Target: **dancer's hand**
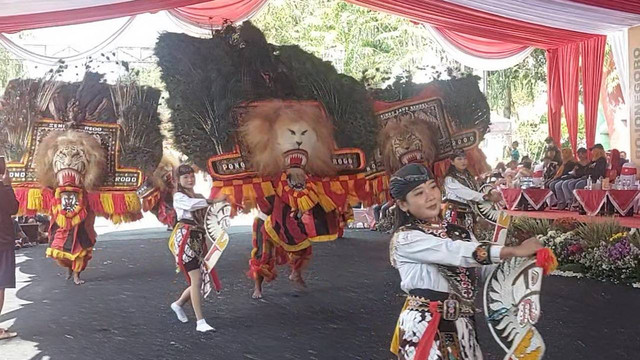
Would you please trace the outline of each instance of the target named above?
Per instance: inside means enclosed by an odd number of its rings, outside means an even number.
[[[495,203],[498,202],[500,202],[502,200],[502,196],[500,192],[495,190],[492,190],[489,195],[489,200]]]
[[[533,237],[524,241],[520,245],[512,247],[504,247],[500,254],[500,259],[505,259],[513,257],[527,257],[536,254],[537,250],[538,250],[544,247],[537,238]]]
[[[214,199],[210,199],[206,201],[211,205],[212,205],[216,203],[223,202],[227,201],[228,197],[226,194],[220,193]]]
[[[5,169],[5,171],[3,175],[2,176],[2,184],[3,182],[6,186],[10,186],[11,184],[11,177],[10,177],[8,169]]]

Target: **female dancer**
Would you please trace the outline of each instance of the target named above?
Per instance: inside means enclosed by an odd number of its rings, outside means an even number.
[[[479,187],[477,182],[467,168],[468,162],[464,151],[456,149],[450,157],[451,163],[448,168],[444,182],[444,187],[447,206],[445,214],[445,218],[450,222],[456,223],[470,230],[474,229],[476,222],[476,216],[471,205],[478,202],[487,201],[497,202],[501,200],[500,192],[494,191],[488,194],[484,194],[478,191]]]
[[[209,205],[224,200],[223,198],[213,200],[207,200],[202,195],[194,193],[195,177],[195,171],[191,166],[182,164],[178,167],[177,172],[178,183],[176,192],[173,197],[173,205],[176,212],[178,222],[175,227],[169,242],[169,246],[176,259],[177,266],[186,276],[190,286],[185,289],[177,301],[171,304],[171,308],[176,314],[179,320],[186,323],[188,319],[182,307],[190,299],[197,321],[196,330],[201,332],[216,331],[204,319],[201,306],[201,289],[204,277],[209,277],[209,271],[205,267],[202,260],[207,251],[206,246],[204,224],[204,216]]]
[[[406,308],[401,313],[398,321],[399,331],[398,359],[407,360],[452,360],[456,359],[471,360],[483,359],[476,337],[474,317],[474,298],[476,291],[476,275],[470,268],[489,265],[514,256],[530,256],[543,246],[534,238],[524,241],[520,246],[506,247],[489,243],[477,243],[471,233],[462,226],[440,222],[441,193],[431,172],[421,164],[408,164],[393,175],[390,181],[390,193],[396,201],[394,234],[391,241],[390,252],[392,265],[398,269],[401,279],[401,288],[409,294]]]

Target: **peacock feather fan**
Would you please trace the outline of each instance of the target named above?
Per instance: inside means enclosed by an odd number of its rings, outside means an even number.
[[[330,64],[295,46],[277,46],[268,43],[260,30],[247,21],[240,26],[228,25],[217,31],[211,39],[200,39],[181,34],[164,33],[160,36],[155,51],[169,95],[168,105],[171,110],[172,135],[179,150],[188,155],[199,167],[205,167],[209,156],[232,151],[234,146],[234,133],[237,127],[232,113],[234,108],[243,103],[266,99],[316,100],[323,104],[336,128],[338,147],[358,147],[369,153],[373,151],[378,126],[374,119],[366,88],[354,79],[338,73]]]
[[[475,128],[482,134],[487,134],[490,122],[490,108],[485,96],[480,89],[478,83],[480,78],[474,75],[467,74],[446,80],[437,80],[427,83],[414,83],[409,73],[397,77],[392,84],[382,89],[369,89],[371,96],[376,100],[387,102],[394,102],[407,100],[418,95],[422,91],[431,86],[437,87],[442,97],[444,109],[451,120],[451,124],[458,129],[468,129]]]
[[[31,79],[13,79],[8,84],[0,101],[0,154],[6,156],[7,160],[11,162],[18,162],[22,160],[28,150],[29,138],[35,123],[46,109],[53,93],[57,87],[58,83]]]
[[[149,174],[153,172],[162,157],[162,135],[160,131],[160,121],[157,109],[161,91],[152,88],[139,86],[132,82],[120,82],[115,85],[109,85],[104,80],[102,74],[86,72],[81,82],[68,83],[55,80],[53,76],[42,79],[15,79],[10,81],[0,102],[0,151],[12,162],[20,162],[28,150],[27,145],[35,123],[38,119],[51,118],[63,122],[71,129],[82,123],[98,122],[103,123],[118,123],[122,129],[121,137],[120,164],[126,167],[135,167]]]
[[[163,137],[160,131],[161,122],[157,110],[161,94],[160,90],[146,86],[140,86],[134,82],[119,82],[110,87],[113,104],[118,123],[122,128],[119,159],[121,167],[133,167],[141,170],[146,174],[152,174],[162,159],[163,151]]]

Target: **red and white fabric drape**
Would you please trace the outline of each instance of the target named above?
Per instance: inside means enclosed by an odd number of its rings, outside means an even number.
[[[548,72],[551,86],[548,93],[549,111],[549,126],[550,132],[556,141],[560,143],[560,116],[562,107],[567,119],[571,144],[575,151],[577,146],[578,114],[578,95],[580,56],[589,67],[583,67],[583,78],[596,85],[588,91],[600,91],[600,83],[592,80],[602,71],[585,75],[584,71],[591,71],[597,67],[602,68],[604,46],[599,48],[591,43],[592,39],[599,45],[605,36],[581,31],[569,30],[559,23],[579,22],[586,25],[590,22],[607,21],[598,31],[611,31],[623,28],[635,22],[640,23],[640,16],[603,9],[606,19],[602,15],[598,18],[599,9],[565,0],[436,0],[427,2],[416,0],[346,0],[372,9],[387,12],[406,17],[412,20],[430,24],[442,32],[451,34],[447,40],[451,44],[455,43],[454,39],[462,39],[468,41],[458,41],[458,49],[470,53],[472,48],[483,45],[478,39],[503,43],[507,39],[513,48],[517,46],[532,46],[548,50]],[[588,111],[586,120],[588,124],[596,124],[596,112]],[[572,14],[562,11],[562,6],[568,6],[577,11],[576,19],[571,18]],[[595,141],[595,126],[588,133]],[[597,95],[594,101],[590,94],[589,99],[594,102],[597,110]],[[528,21],[544,17],[546,18],[536,22]],[[556,6],[555,11],[550,14],[551,6]],[[581,48],[586,49],[581,54]],[[591,57],[587,61],[585,56]]]
[[[219,28],[225,21],[240,22],[250,18],[262,8],[266,4],[268,0],[216,0],[169,10],[170,15],[175,17],[191,25],[209,29],[214,28]]]
[[[17,0],[1,0],[0,5],[0,33],[11,33],[24,30],[84,23],[154,12],[182,7],[205,2],[207,0],[47,0],[33,1]]]
[[[172,15],[190,24],[208,28],[221,26],[224,21],[236,22],[245,20],[255,14],[268,0],[121,0],[0,0],[0,33],[11,33],[30,29],[77,24],[97,21],[146,13],[153,13],[164,10],[169,10]]]
[[[549,119],[550,133],[555,136],[559,132],[560,110],[563,106],[568,120],[572,144],[575,148],[573,129],[577,129],[577,103],[576,86],[578,75],[576,68],[582,63],[582,75],[585,92],[585,115],[588,126],[587,141],[592,144],[595,133],[597,99],[600,86],[599,75],[602,70],[603,35],[611,36],[614,56],[624,85],[629,83],[625,65],[627,52],[624,34],[628,27],[640,24],[640,1],[573,0],[345,0],[351,3],[404,17],[416,22],[428,24],[437,32],[439,41],[458,53],[464,64],[485,69],[496,69],[519,59],[532,47],[548,50],[550,87],[549,94]],[[0,0],[0,33],[9,33],[29,29],[83,23],[170,9],[170,15],[183,22],[205,28],[217,27],[227,20],[234,22],[248,18],[257,12],[268,0],[43,0]]]
[[[432,37],[447,53],[451,57],[462,64],[469,67],[486,71],[492,71],[506,69],[515,66],[527,57],[533,51],[533,47],[506,42],[488,39],[456,32],[442,28],[433,27],[425,24]]]

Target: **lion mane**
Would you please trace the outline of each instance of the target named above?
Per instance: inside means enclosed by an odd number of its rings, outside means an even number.
[[[412,133],[420,140],[422,148],[422,153],[424,160],[428,165],[432,165],[436,159],[438,152],[438,130],[435,124],[429,123],[422,119],[410,117],[404,117],[398,120],[390,120],[382,129],[379,134],[378,143],[381,149],[382,158],[385,168],[389,173],[393,173],[401,168],[403,165],[393,149],[393,141],[395,138],[402,137]]]
[[[92,190],[100,186],[106,169],[106,161],[105,152],[98,140],[92,136],[83,132],[70,130],[66,131],[53,131],[46,136],[38,146],[35,163],[36,177],[41,184],[48,187],[57,187],[57,181],[53,166],[53,158],[59,148],[69,145],[74,145],[79,147],[83,150],[87,160],[88,165],[83,176],[83,186],[88,190]]]
[[[150,177],[151,181],[155,187],[163,191],[169,190],[168,188],[169,184],[165,180],[168,174],[172,174],[174,170],[178,167],[179,161],[173,156],[168,154],[164,154],[160,162]]]
[[[335,174],[336,170],[333,164],[332,157],[334,145],[333,126],[323,111],[316,106],[311,104],[285,102],[278,100],[271,100],[257,105],[249,110],[242,118],[242,124],[238,130],[241,143],[245,146],[247,152],[246,157],[252,169],[262,176],[276,176],[285,170],[283,153],[278,149],[277,139],[279,131],[291,123],[303,122],[316,133],[317,140],[314,147],[310,149],[305,170],[308,174],[319,176],[330,176]]]

